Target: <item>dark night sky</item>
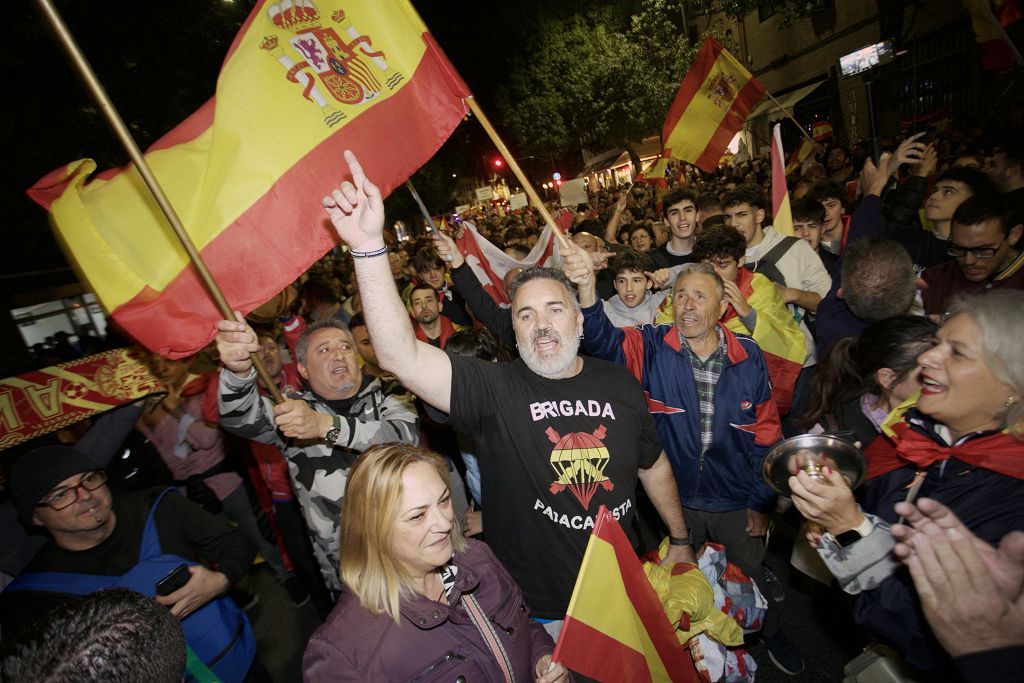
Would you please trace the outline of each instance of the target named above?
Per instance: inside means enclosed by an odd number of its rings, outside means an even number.
[[[85,2],[81,0],[56,0],[56,5],[143,150],[213,95],[219,65],[237,29],[253,5],[253,0],[177,0],[173,3]],[[26,198],[23,192],[39,178],[66,163],[84,157],[96,159],[99,169],[126,164],[127,158],[91,102],[31,2],[22,1],[9,8],[19,29],[8,34],[2,68],[7,89],[4,175],[0,203],[5,221],[5,257],[0,263],[0,276],[67,267],[51,233],[44,212]],[[540,12],[572,13],[586,6],[585,0],[551,3],[540,0],[518,0],[514,2],[413,0],[414,5],[492,120],[501,128],[493,104],[493,94],[504,78],[511,53],[516,50]],[[476,123],[463,123],[450,144],[458,144],[478,155],[495,153]],[[69,271],[35,277],[3,280],[6,291],[28,289],[74,280]]]

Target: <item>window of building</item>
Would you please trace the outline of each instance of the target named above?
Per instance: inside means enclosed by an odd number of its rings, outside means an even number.
[[[900,110],[903,117],[922,115],[946,107],[962,116],[967,117],[977,114],[977,86],[979,65],[975,40],[969,24],[954,24],[928,35],[909,42],[906,46],[907,50],[897,58],[900,69]]]

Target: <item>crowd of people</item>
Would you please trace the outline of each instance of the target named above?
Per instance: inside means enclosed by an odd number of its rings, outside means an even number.
[[[706,174],[683,162],[670,162],[665,176],[615,188],[589,181],[590,202],[571,209],[555,268],[531,264],[545,227],[536,209],[476,208],[436,231],[399,243],[386,229],[382,196],[351,153],[322,205],[343,244],[257,312],[218,323],[216,341],[195,358],[152,363],[167,392],[57,433],[14,462],[9,477],[3,572],[12,580],[0,595],[3,675],[31,681],[66,665],[65,680],[81,680],[78,667],[100,665],[75,647],[106,647],[111,659],[131,656],[141,635],[167,626],[141,608],[127,634],[96,635],[125,588],[152,596],[184,625],[184,638],[161,637],[158,681],[211,670],[224,681],[266,679],[245,610],[258,598],[236,587],[258,552],[297,607],[311,601],[324,623],[305,647],[306,680],[569,680],[570,672],[551,659],[599,505],[610,510],[640,554],[669,538],[664,564],[695,563],[705,542],[715,542],[765,596],[778,596],[779,580],[763,562],[769,531],[783,508],[761,473],[764,456],[787,436],[827,432],[855,441],[866,458],[867,481],[855,491],[838,471],[790,478],[793,505],[810,524],[805,543],[852,602],[851,615],[874,640],[892,646],[909,680],[1020,680],[1024,665],[1024,371],[1018,340],[1024,337],[1024,145],[1012,138],[952,128],[880,140],[881,155],[871,159],[867,145],[822,144],[789,179],[793,235],[773,224],[769,163],[755,159]],[[519,263],[504,276],[505,305],[492,298],[455,242],[470,227]],[[781,629],[782,601],[771,600],[759,635],[776,667],[793,675],[803,670],[802,646]],[[117,456],[131,440],[148,464],[126,476]],[[92,633],[54,637],[54,619],[80,625],[89,609]],[[282,401],[255,371],[258,356]]]

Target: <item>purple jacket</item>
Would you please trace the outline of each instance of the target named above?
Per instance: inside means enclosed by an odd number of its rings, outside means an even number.
[[[494,626],[511,663],[516,680],[533,681],[533,666],[543,655],[552,653],[554,643],[541,624],[531,620],[520,589],[487,546],[479,541],[467,540],[467,549],[452,559],[458,570],[447,606],[418,595],[401,603],[401,626],[385,614],[374,616],[362,607],[357,597],[351,592],[345,592],[325,623],[314,634],[308,644],[303,659],[303,680],[308,683],[322,681],[453,681],[458,679],[472,681],[502,680],[503,676],[493,655],[466,611],[462,599],[463,594],[472,594]]]

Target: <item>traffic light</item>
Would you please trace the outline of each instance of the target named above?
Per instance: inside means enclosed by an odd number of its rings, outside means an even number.
[[[500,158],[495,158],[493,162],[495,168],[501,168],[503,165],[503,160]]]

